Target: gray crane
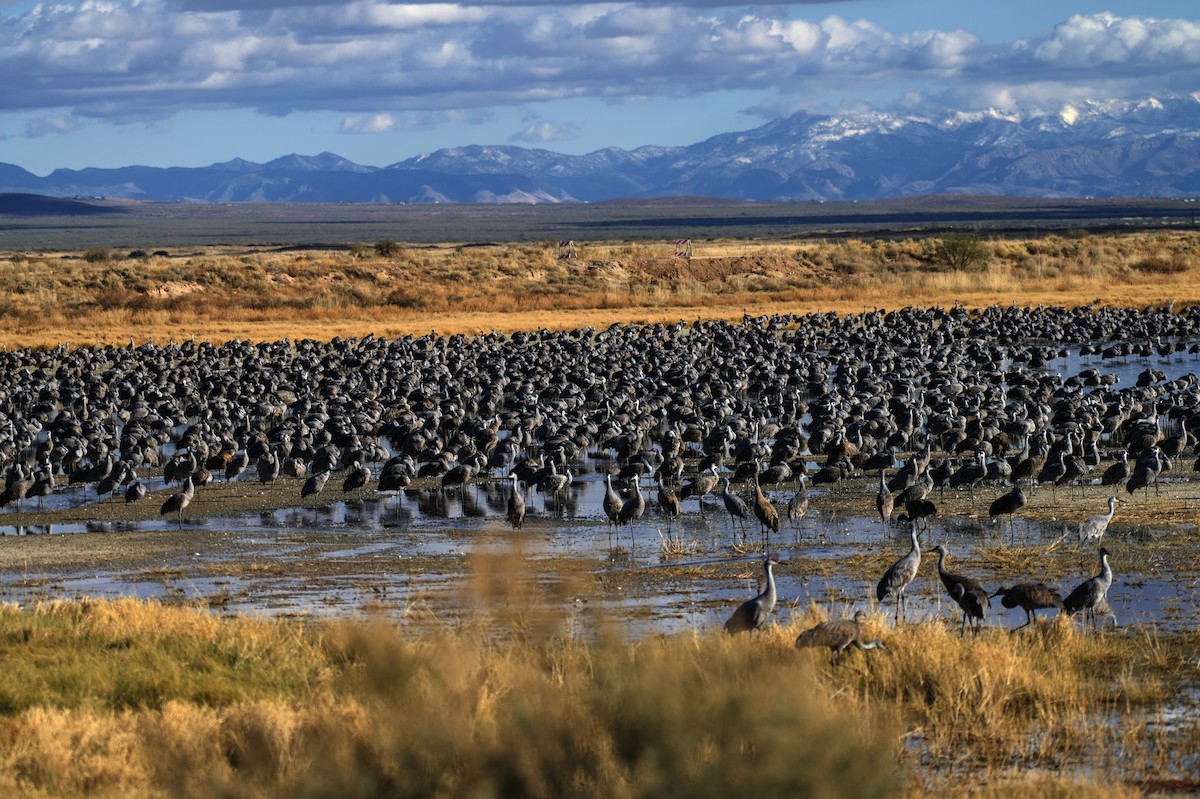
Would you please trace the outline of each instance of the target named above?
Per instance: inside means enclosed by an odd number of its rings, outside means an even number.
[[[1001,587],[991,595],[992,598],[1000,596],[1003,607],[1010,609],[1020,607],[1026,612],[1027,621],[1013,630],[1018,630],[1030,625],[1036,618],[1035,611],[1039,609],[1058,608],[1060,613],[1065,612],[1063,599],[1057,590],[1049,587],[1042,583],[1020,583],[1009,588]]]
[[[524,498],[518,486],[518,477],[515,472],[510,474],[512,482],[511,492],[507,498],[506,511],[506,519],[516,531],[522,528],[526,512]]]
[[[878,639],[863,642],[862,637],[862,623],[867,617],[867,612],[860,610],[855,613],[853,619],[834,620],[822,622],[800,634],[795,641],[795,648],[800,649],[811,647],[816,648],[829,648],[831,652],[831,662],[835,665],[839,663],[844,652],[851,646],[861,650],[886,649],[883,641]]]
[[[1115,514],[1115,506],[1122,501],[1115,495],[1109,498],[1109,508],[1108,513],[1095,515],[1087,519],[1080,524],[1078,530],[1078,539],[1080,544],[1100,542]]]
[[[763,537],[764,544],[769,545],[771,532],[778,534],[780,527],[780,519],[778,511],[762,491],[757,473],[754,478],[755,496],[755,502],[753,512],[756,518],[760,523],[760,533]]]
[[[918,539],[918,533],[915,521],[910,526],[911,550],[894,563],[885,573],[877,585],[876,594],[877,600],[882,603],[889,597],[895,598],[896,612],[895,617],[898,621],[906,609],[905,590],[915,577],[919,569],[921,560],[921,552]]]
[[[172,513],[177,513],[179,527],[182,528],[182,513],[191,503],[194,496],[195,486],[192,478],[190,474],[185,478],[183,489],[171,495],[160,507],[160,516]]]
[[[646,507],[645,498],[641,491],[640,481],[635,477],[629,480],[633,485],[633,495],[624,501],[617,518],[617,524],[629,524],[631,535],[631,542],[633,539],[633,527],[635,522],[643,516]]]
[[[303,499],[320,493],[327,483],[331,473],[326,470],[310,476],[305,482],[301,490],[301,498]]]
[[[1011,537],[1013,533],[1013,516],[1027,504],[1027,498],[1021,486],[1019,481],[1015,481],[1013,489],[993,501],[989,507],[989,519],[993,520],[998,516],[1006,516]]]
[[[704,515],[704,497],[715,489],[719,481],[717,467],[714,463],[683,486],[680,495],[680,499],[686,499],[692,497],[697,498],[701,515]]]
[[[939,576],[949,595],[959,606],[963,614],[960,636],[965,634],[965,626],[969,623],[976,634],[986,614],[990,603],[989,596],[977,580],[945,570],[945,561],[949,553],[943,545],[939,544],[929,551],[938,553],[938,567]]]
[[[657,502],[660,512],[667,518],[669,531],[674,519],[680,515],[681,511],[679,499],[674,490],[663,482],[660,476],[658,482]]]
[[[737,520],[742,519],[742,536],[744,540],[744,522],[750,518],[750,511],[746,502],[738,495],[730,491],[730,478],[722,478],[722,499],[725,507],[731,518],[731,523],[735,528],[735,536],[737,532]]]
[[[773,568],[780,561],[772,555],[765,558],[763,562],[766,576],[766,587],[753,598],[742,603],[725,622],[725,629],[729,633],[747,632],[758,629],[765,625],[777,602],[777,594]]]
[[[610,546],[613,528],[617,525],[620,518],[624,502],[618,493],[613,489],[611,479],[611,474],[606,474],[605,479],[606,485],[606,489],[602,504],[603,509],[610,523],[609,533],[610,537]]]
[[[1083,611],[1085,615],[1085,621],[1090,618],[1095,629],[1096,625],[1095,611],[1107,605],[1106,595],[1113,581],[1113,573],[1108,560],[1110,552],[1102,546],[1099,551],[1100,561],[1100,572],[1075,588],[1063,601],[1064,610],[1071,616]]]
[[[800,472],[798,480],[798,487],[796,492],[790,500],[787,507],[787,518],[797,527],[797,534],[799,534],[799,524],[808,511],[810,502],[808,491],[806,484],[806,476],[804,472]]]
[[[356,490],[366,486],[371,477],[371,472],[369,467],[354,460],[347,475],[343,481],[342,488],[344,493]]]
[[[886,527],[894,510],[895,496],[888,486],[885,475],[885,470],[880,468],[879,477],[879,490],[876,499],[876,507],[882,523]]]

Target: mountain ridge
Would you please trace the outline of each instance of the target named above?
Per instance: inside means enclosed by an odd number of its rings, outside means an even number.
[[[930,194],[987,194],[1041,198],[1126,197],[1186,197],[1200,194],[1200,95],[1067,104],[1055,111],[1021,115],[996,111],[892,114],[872,110],[820,115],[801,111],[749,130],[722,133],[687,146],[647,145],[630,150],[608,147],[578,156],[513,145],[467,145],[424,153],[380,167],[363,166],[330,151],[311,156],[288,154],[260,164],[238,158],[204,167],[145,167],[59,169],[42,178],[14,165],[0,163],[0,192],[181,202],[552,203],[675,196],[703,196],[752,201],[858,201]]]

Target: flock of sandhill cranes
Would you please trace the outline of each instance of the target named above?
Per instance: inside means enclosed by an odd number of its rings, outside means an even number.
[[[1174,362],[1200,355],[1199,310],[992,306],[745,317],[741,322],[705,321],[501,334],[252,342],[141,344],[0,352],[0,462],[6,479],[0,506],[55,492],[55,479],[135,502],[148,497],[146,476],[162,474],[170,493],[159,498],[162,515],[182,525],[216,475],[233,480],[252,468],[264,484],[285,475],[299,481],[305,502],[323,501],[331,475],[341,474],[343,489],[397,494],[420,478],[448,488],[487,478],[512,484],[504,516],[516,530],[528,524],[521,485],[561,496],[580,460],[600,451],[612,465],[602,508],[615,529],[638,521],[651,505],[641,481],[659,486],[653,507],[671,524],[683,501],[717,498],[736,527],[758,522],[762,542],[806,516],[810,489],[879,473],[878,514],[911,526],[912,546],[876,593],[905,612],[906,557],[920,558],[919,540],[938,513],[934,490],[963,489],[972,497],[986,485],[1012,485],[989,506],[989,515],[1010,525],[1042,486],[1069,491],[1093,481],[1106,452],[1121,455],[1099,482],[1127,492],[1158,490],[1159,477],[1193,454],[1200,425],[1200,380],[1190,373],[1173,379],[1149,365],[1130,386],[1105,367],[1138,358]],[[939,553],[941,579],[974,627],[992,597],[945,570],[946,554]],[[1058,605],[1038,585],[1021,584],[991,595],[1028,611]],[[1065,609],[1100,610],[1109,569],[1105,558],[1092,588],[1062,600]],[[1087,546],[1100,543],[1117,501],[1108,512],[1081,525],[1077,533]],[[1066,378],[1055,370],[1077,351],[1086,367]],[[796,486],[789,503],[776,508],[766,494],[783,486]]]

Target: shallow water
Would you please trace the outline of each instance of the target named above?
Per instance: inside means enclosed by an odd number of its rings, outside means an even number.
[[[761,576],[757,522],[746,523],[747,549],[735,548],[739,532],[718,500],[708,499],[703,517],[695,500],[685,501],[682,520],[664,518],[650,499],[645,514],[632,529],[612,530],[600,508],[605,484],[592,473],[573,482],[569,497],[558,503],[531,491],[525,530],[514,536],[503,519],[507,487],[483,484],[461,490],[411,489],[396,495],[333,501],[326,507],[293,507],[238,516],[184,515],[184,527],[234,532],[238,550],[252,548],[255,558],[274,565],[318,557],[323,563],[374,561],[384,567],[363,575],[289,576],[285,569],[255,576],[212,576],[240,554],[217,551],[195,554],[194,564],[149,580],[143,571],[4,575],[0,588],[9,599],[24,601],[39,596],[131,596],[177,601],[204,600],[225,612],[276,615],[344,616],[379,611],[403,615],[416,603],[457,613],[470,609],[463,590],[469,579],[468,556],[509,553],[516,544],[529,562],[569,559],[590,564],[593,574],[629,572],[662,575],[640,582],[639,596],[624,596],[621,590],[563,601],[558,608],[572,624],[593,626],[608,618],[619,618],[631,634],[717,628],[739,602],[756,594]],[[908,528],[883,524],[875,517],[822,510],[823,488],[810,489],[813,509],[798,527],[785,527],[771,545],[783,561],[776,571],[780,604],[775,617],[784,622],[815,603],[837,617],[874,604],[874,580],[851,575],[804,574],[802,560],[832,561],[883,553],[887,564],[909,550]],[[1124,558],[1109,596],[1117,625],[1153,624],[1169,630],[1193,627],[1200,621],[1200,593],[1193,565],[1177,569],[1147,560],[1141,570],[1135,558]],[[970,516],[948,515],[937,519],[924,541],[944,543],[952,553],[951,568],[976,575],[990,591],[1004,579],[976,565],[976,551],[1014,540],[1018,545],[1047,547],[1062,535],[1064,524],[1017,520],[1011,537],[1003,523],[992,525]],[[932,570],[933,555],[908,592],[908,620],[960,618]],[[114,534],[130,531],[172,533],[179,525],[168,517],[151,521],[2,528],[5,535]],[[1058,583],[1063,594],[1095,572],[1094,554],[1081,552],[1070,537],[1054,557],[1066,558],[1076,576]],[[1130,528],[1110,535],[1127,549],[1171,533]],[[1012,628],[1026,621],[1022,610],[1006,610],[996,601],[986,623]],[[431,558],[441,566],[436,574],[415,575],[405,568],[387,569],[406,558]],[[741,562],[742,578],[706,574],[696,567]],[[313,549],[309,537],[338,533],[337,547]],[[865,477],[860,482],[864,508],[871,501],[873,481]],[[779,508],[791,497],[791,489],[767,492]],[[975,505],[983,509],[995,490],[982,489]],[[676,555],[664,555],[664,539],[677,541]]]
[[[325,562],[402,562],[404,558],[434,559],[438,573],[416,574],[404,568],[353,575],[340,573],[319,579],[276,572],[251,577],[214,575],[187,568],[150,580],[143,571],[64,574],[4,574],[0,586],[7,598],[19,600],[45,595],[132,596],[177,600],[206,600],[225,611],[279,615],[351,615],[378,609],[403,616],[415,603],[458,611],[471,605],[463,590],[471,554],[511,552],[515,541],[530,562],[560,559],[589,563],[593,575],[652,572],[639,596],[624,596],[620,585],[602,595],[563,600],[571,623],[594,625],[616,616],[634,633],[708,628],[719,625],[737,604],[759,590],[758,523],[734,524],[716,493],[705,499],[703,515],[696,500],[685,501],[682,520],[667,519],[657,509],[654,486],[643,485],[646,513],[632,528],[612,529],[602,511],[606,459],[587,455],[572,467],[574,479],[568,491],[558,499],[527,490],[526,528],[515,537],[504,520],[508,482],[478,482],[464,489],[411,488],[397,494],[342,497],[332,481],[315,503],[239,515],[205,515],[202,488],[181,522],[170,516],[141,521],[109,521],[31,526],[19,523],[38,501],[0,510],[0,535],[9,536],[145,533],[169,534],[181,527],[234,532],[237,544],[270,563],[317,556]],[[908,531],[893,524],[885,528],[873,514],[874,480],[857,480],[862,512],[848,513],[822,509],[826,488],[810,489],[813,509],[798,527],[786,525],[771,545],[784,559],[777,572],[781,621],[815,603],[836,616],[874,604],[874,577],[801,573],[799,559],[832,561],[884,553],[885,565],[908,551]],[[1126,548],[1109,598],[1117,625],[1148,624],[1180,629],[1200,625],[1200,589],[1194,555],[1163,563],[1138,558],[1136,548],[1179,531],[1115,525],[1109,538]],[[940,516],[924,539],[946,544],[953,554],[951,566],[976,575],[990,588],[1005,576],[978,570],[974,562],[979,549],[1004,543],[1044,548],[1069,533],[1057,558],[1071,558],[1073,576],[1057,582],[1064,594],[1097,570],[1093,554],[1077,553],[1070,530],[1081,518],[1041,523],[1018,519],[1012,527],[986,522],[987,503],[1004,489],[984,487],[973,504],[956,497],[955,512]],[[1164,371],[1168,380],[1198,371],[1197,357],[1105,359],[1072,352],[1044,366],[1067,377],[1089,368],[1118,375],[1117,387],[1129,387],[1149,365]],[[959,617],[928,564],[909,591],[909,619]],[[60,486],[41,503],[45,509],[79,508],[95,502],[122,503],[121,497],[97,499],[94,486]],[[1005,610],[996,602],[986,623],[1013,627],[1025,621],[1023,610]],[[195,562],[211,572],[242,555],[218,551],[195,555]],[[740,562],[744,577],[734,579],[693,567]],[[346,536],[337,548],[312,549],[305,538],[333,533]],[[766,491],[781,512],[793,489]],[[162,478],[143,479],[153,492],[165,489]],[[1093,489],[1097,514],[1104,511],[1102,493]],[[1041,488],[1030,501],[1047,501]]]

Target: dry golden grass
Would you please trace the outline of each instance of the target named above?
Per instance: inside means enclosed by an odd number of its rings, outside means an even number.
[[[384,335],[602,326],[623,321],[672,321],[693,317],[739,318],[742,313],[844,311],[922,304],[983,306],[1014,301],[1075,306],[1095,302],[1127,306],[1200,302],[1200,280],[1196,280],[1200,236],[1182,231],[987,241],[988,264],[976,271],[948,271],[933,264],[929,240],[721,241],[699,244],[691,262],[673,258],[670,248],[634,243],[596,243],[581,248],[578,259],[559,260],[554,244],[404,247],[386,258],[365,247],[342,251],[223,251],[215,248],[169,257],[95,259],[76,253],[0,253],[0,337],[9,346],[29,346],[198,338],[213,340]]]
[[[887,651],[853,652],[833,667],[825,651],[793,649],[794,636],[823,617],[816,608],[755,635],[684,634],[629,641],[616,634],[583,639],[571,635],[565,618],[512,613],[525,586],[518,560],[500,557],[478,562],[479,621],[460,628],[422,626],[420,635],[382,620],[310,624],[217,616],[135,600],[63,602],[0,609],[0,667],[5,673],[0,711],[0,793],[15,796],[521,796],[952,795],[1129,795],[1138,780],[1187,780],[1188,759],[1200,740],[1196,720],[1155,725],[1189,676],[1197,634],[1083,634],[1064,622],[1013,635],[994,629],[962,640],[953,626],[934,623],[891,629],[879,615],[868,620],[869,634],[886,638]]]

